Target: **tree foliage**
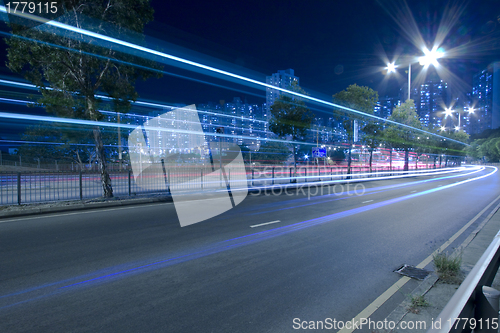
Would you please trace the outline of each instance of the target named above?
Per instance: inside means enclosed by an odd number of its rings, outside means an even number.
[[[418,145],[418,137],[417,133],[409,128],[392,124],[389,124],[385,131],[385,139],[391,147],[405,150],[405,157],[404,170],[408,171],[409,154],[409,150]],[[413,99],[408,99],[406,102],[396,107],[388,119],[420,130],[422,127],[415,109],[415,105]]]
[[[258,162],[262,164],[280,164],[287,160],[291,153],[289,147],[285,144],[281,142],[271,141],[267,141],[260,146],[259,150],[252,155],[252,162]]]
[[[306,136],[306,131],[309,129],[314,118],[314,114],[309,109],[304,102],[298,98],[283,93],[274,103],[270,108],[271,114],[271,119],[269,125],[270,132],[271,131],[282,138],[286,138],[287,136],[291,136],[292,140],[295,141]],[[288,89],[305,94],[305,91],[297,85],[295,84]],[[294,165],[295,163],[295,153],[296,145],[293,144]]]
[[[370,144],[377,144],[376,139],[373,135],[380,131],[377,124],[369,122],[369,120],[363,114],[370,114],[371,116],[374,112],[374,108],[378,100],[378,93],[372,89],[368,87],[352,84],[344,90],[332,96],[334,103],[362,112],[362,114],[356,114],[337,107],[332,111],[336,119],[341,122],[347,134],[349,146],[348,153],[348,173],[350,173],[351,161],[351,152],[354,135],[354,121],[359,121],[362,131],[366,130],[371,137]]]
[[[469,156],[475,159],[480,159],[489,162],[500,162],[500,130],[488,130],[475,136],[478,139],[473,140],[469,147],[468,147],[466,151]]]
[[[47,111],[60,117],[74,118],[98,121],[104,118],[98,107],[103,102],[98,95],[104,93],[112,98],[115,111],[125,112],[129,109],[131,101],[138,97],[134,87],[135,81],[140,78],[146,79],[154,73],[125,64],[134,63],[144,66],[155,67],[152,63],[119,52],[110,47],[103,47],[96,45],[95,41],[77,33],[62,35],[48,29],[22,29],[13,25],[14,36],[7,40],[8,48],[7,52],[8,66],[11,70],[22,75],[38,87],[43,96],[37,100]],[[131,31],[140,37],[146,23],[153,19],[153,11],[148,0],[63,0],[58,3],[66,12],[59,18],[59,22],[105,35],[112,33],[115,38],[126,39]],[[113,192],[106,166],[106,158],[102,140],[102,129],[95,125],[92,131],[96,155],[100,170],[104,196],[111,197]]]

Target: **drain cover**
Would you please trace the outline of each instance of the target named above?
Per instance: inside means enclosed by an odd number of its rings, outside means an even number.
[[[412,278],[420,280],[424,280],[431,272],[423,269],[417,268],[415,266],[404,264],[403,266],[394,271],[395,272],[402,275]]]

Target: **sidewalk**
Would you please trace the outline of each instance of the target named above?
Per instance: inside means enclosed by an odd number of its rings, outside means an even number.
[[[398,323],[402,321],[415,323],[419,321],[426,321],[426,329],[394,329],[391,333],[407,333],[426,332],[431,326],[432,320],[438,317],[440,313],[458,288],[459,284],[449,284],[439,281],[437,275],[433,272],[412,292],[411,296],[416,297],[422,295],[429,306],[411,307],[410,296],[398,306],[385,320]],[[463,280],[469,273],[500,230],[500,209],[495,205],[491,218],[483,221],[473,233],[465,240],[457,251],[462,250],[462,263],[461,270],[463,274]],[[492,284],[493,288],[500,290],[500,274],[497,274]]]

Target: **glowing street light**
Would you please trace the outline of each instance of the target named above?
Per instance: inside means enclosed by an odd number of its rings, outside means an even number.
[[[422,49],[424,56],[417,58],[421,66],[427,67],[432,64],[434,67],[438,67],[440,63],[436,60],[443,57],[444,57],[444,52],[442,48],[437,49],[435,46],[430,52],[426,47]]]
[[[445,131],[446,129],[445,125],[444,127],[443,125],[440,129],[441,131]]]
[[[460,126],[455,126],[455,131],[459,131],[460,130]]]
[[[425,56],[422,56],[417,59],[416,60],[425,68],[432,64],[434,67],[438,67],[440,63],[436,60],[442,58],[446,55],[445,54],[444,50],[435,46],[430,52],[425,46],[422,50]],[[408,66],[408,99],[410,99],[411,93],[411,66],[414,62],[410,62]],[[392,63],[387,63],[386,69],[388,74],[395,72],[397,67],[394,62]]]
[[[467,111],[469,114],[469,115],[474,113],[475,111],[476,110],[472,107],[469,107]]]
[[[397,66],[396,66],[394,62],[390,63],[388,63],[386,68],[384,69],[386,69],[388,73],[395,73],[396,71]]]
[[[450,108],[446,108],[445,111],[445,118],[449,116],[453,116],[452,115],[454,111]]]

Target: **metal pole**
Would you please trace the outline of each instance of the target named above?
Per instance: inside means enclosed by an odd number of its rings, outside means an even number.
[[[82,171],[80,171],[79,174],[79,189],[80,199],[81,201],[83,197],[82,182]]]
[[[168,193],[172,194],[171,193],[171,179],[170,174],[170,170],[169,168],[167,172],[168,188]]]
[[[274,185],[275,170],[275,167],[272,167],[272,185]]]
[[[219,161],[220,171],[219,169],[220,175],[220,187],[222,187],[222,155],[221,142],[221,138],[219,135]]]
[[[19,171],[17,174],[17,187],[18,201],[18,205],[22,204],[21,203],[21,174]]]
[[[411,89],[411,63],[409,64],[408,75],[408,100],[410,99]]]
[[[118,152],[119,166],[119,170],[122,170],[122,155],[121,140],[121,136],[120,117],[120,113],[117,112],[118,134]]]
[[[128,191],[130,197],[131,195],[131,170],[128,170]]]
[[[201,175],[200,178],[201,184],[200,182],[201,186],[201,190],[203,190],[203,170],[201,170],[200,175]]]

